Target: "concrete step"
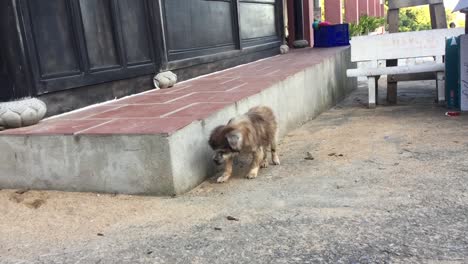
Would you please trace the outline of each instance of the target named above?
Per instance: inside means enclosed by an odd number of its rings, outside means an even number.
[[[357,85],[355,79],[346,79],[346,69],[351,66],[348,47],[324,49],[304,49],[237,67],[180,83],[171,89],[155,90],[75,111],[45,120],[34,126],[0,132],[0,188],[20,188],[158,195],[180,194],[195,187],[214,172],[207,140],[210,132],[217,125],[224,124],[232,117],[243,113],[255,105],[266,105],[272,107],[278,119],[281,135],[309,120],[341,99]]]

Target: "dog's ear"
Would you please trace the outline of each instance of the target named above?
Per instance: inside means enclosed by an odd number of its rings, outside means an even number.
[[[224,144],[225,139],[223,133],[224,125],[223,127],[222,125],[217,127],[212,131],[208,142],[210,146],[213,150],[218,148]]]
[[[226,138],[231,149],[238,151],[240,151],[242,147],[242,135],[240,131],[234,130],[227,134],[226,133]]]

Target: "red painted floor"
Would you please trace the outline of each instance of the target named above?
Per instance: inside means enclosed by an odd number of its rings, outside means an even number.
[[[288,54],[270,58],[180,83],[169,89],[151,91],[82,110],[75,111],[53,118],[45,120],[36,125],[28,127],[3,131],[0,135],[45,135],[64,134],[68,135],[97,134],[149,134],[172,133],[186,126],[195,121],[203,119],[229,105],[259,92],[270,87],[275,83],[283,80],[309,67],[320,63],[325,59],[338,53],[344,47],[339,48],[295,50]]]

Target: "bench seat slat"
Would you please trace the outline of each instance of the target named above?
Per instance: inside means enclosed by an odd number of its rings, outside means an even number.
[[[347,76],[349,77],[372,76],[389,75],[408,74],[413,73],[436,72],[445,72],[445,67],[444,63],[425,63],[427,64],[415,65],[409,65],[392,67],[378,68],[370,68],[348,69],[347,72]]]

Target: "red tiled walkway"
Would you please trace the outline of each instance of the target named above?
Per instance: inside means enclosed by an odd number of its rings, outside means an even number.
[[[45,120],[34,126],[3,131],[0,135],[31,135],[76,134],[148,134],[171,133],[186,126],[195,121],[205,118],[228,105],[234,103],[270,87],[275,83],[281,81],[298,72],[310,66],[318,64],[327,58],[334,55],[344,48],[340,48],[295,50],[289,54],[270,58],[180,83],[169,89],[161,90],[155,90],[99,105]]]

